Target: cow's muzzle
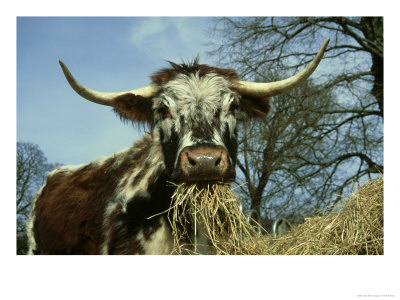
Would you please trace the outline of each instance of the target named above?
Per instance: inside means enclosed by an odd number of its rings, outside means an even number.
[[[217,146],[188,146],[181,151],[176,168],[172,174],[172,179],[175,180],[185,182],[212,181],[230,181],[234,179],[234,175],[229,164],[227,151],[223,147]]]

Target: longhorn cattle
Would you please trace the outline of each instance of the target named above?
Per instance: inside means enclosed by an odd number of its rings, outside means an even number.
[[[292,226],[290,222],[286,219],[282,217],[276,220],[275,221],[272,226],[272,235],[275,237],[280,237],[284,235],[288,232],[289,232]]]
[[[123,119],[147,124],[152,131],[126,149],[83,165],[60,167],[48,174],[46,183],[37,193],[27,225],[30,254],[170,254],[173,248],[173,239],[170,225],[164,213],[149,219],[147,218],[166,210],[170,205],[174,187],[167,183],[227,181],[234,180],[237,155],[237,123],[245,119],[265,117],[269,109],[269,97],[289,91],[304,82],[313,72],[319,63],[328,44],[328,39],[315,57],[305,69],[291,77],[277,82],[263,83],[241,81],[234,70],[217,68],[200,64],[197,60],[189,64],[170,63],[170,68],[164,69],[151,76],[151,84],[146,87],[120,93],[105,93],[88,89],[75,80],[63,62],[59,61],[65,76],[72,88],[82,97],[95,103],[110,106]]]

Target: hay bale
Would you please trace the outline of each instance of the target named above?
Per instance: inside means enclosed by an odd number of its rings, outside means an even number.
[[[366,185],[361,187],[349,197],[334,207],[329,214],[322,216],[316,216],[311,218],[307,218],[303,224],[292,228],[290,232],[284,236],[279,238],[274,238],[267,236],[260,238],[260,244],[247,254],[286,255],[364,255],[383,254],[383,176],[381,178],[371,181]]]
[[[257,227],[249,224],[246,218],[240,210],[238,201],[228,185],[223,183],[202,185],[194,184],[182,184],[178,185],[174,194],[172,204],[167,214],[172,227],[175,247],[172,253],[179,254],[198,254],[202,253],[217,254],[272,255],[338,255],[383,254],[383,177],[370,182],[336,205],[328,214],[307,218],[304,223],[294,227],[284,236],[275,238],[265,232],[261,237],[257,231]],[[190,235],[194,230],[198,235]]]

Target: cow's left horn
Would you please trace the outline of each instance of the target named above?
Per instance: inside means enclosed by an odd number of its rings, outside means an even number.
[[[330,39],[327,39],[323,44],[321,48],[317,54],[308,66],[304,69],[295,75],[286,79],[274,82],[270,82],[266,83],[255,82],[237,81],[237,86],[235,87],[238,92],[244,95],[253,96],[263,96],[265,97],[278,95],[282,93],[287,92],[296,87],[302,84],[314,71],[317,67],[322,58]]]
[[[79,95],[88,100],[98,104],[112,106],[112,100],[119,96],[129,93],[144,97],[152,97],[155,93],[155,88],[151,85],[146,87],[128,91],[111,93],[107,92],[101,92],[89,89],[84,86],[77,81],[72,75],[64,63],[60,60],[59,62],[66,78],[70,85]]]

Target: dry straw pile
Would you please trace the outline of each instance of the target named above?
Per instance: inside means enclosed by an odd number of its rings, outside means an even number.
[[[316,216],[311,218],[307,218],[303,224],[292,228],[288,234],[276,239],[268,236],[263,237],[262,243],[249,254],[286,255],[376,255],[383,254],[384,250],[383,243],[383,177],[365,184],[367,185],[361,187],[349,197],[345,198],[332,209],[331,212],[323,216]],[[265,241],[269,245],[264,249]]]
[[[335,206],[330,212],[323,215],[305,219],[304,223],[296,227],[292,227],[291,231],[279,238],[274,238],[268,234],[260,236],[255,228],[249,224],[239,208],[238,202],[228,185],[222,184],[212,184],[203,186],[182,184],[177,186],[173,203],[168,212],[169,219],[172,226],[175,240],[174,254],[194,254],[198,253],[221,254],[274,255],[332,255],[383,254],[383,177],[367,184]],[[198,235],[189,234],[194,230]]]

